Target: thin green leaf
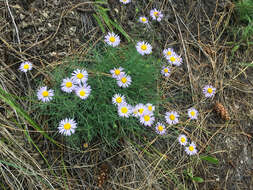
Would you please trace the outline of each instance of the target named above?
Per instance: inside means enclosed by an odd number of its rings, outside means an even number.
[[[95,14],[93,14],[93,16],[97,22],[103,33],[105,33],[105,29],[101,21],[100,22],[100,18]]]
[[[199,158],[202,160],[204,160],[210,163],[215,164],[219,164],[219,160],[213,157],[209,156],[203,156]]]
[[[193,177],[192,180],[196,182],[200,183],[204,182],[203,178],[199,177]]]

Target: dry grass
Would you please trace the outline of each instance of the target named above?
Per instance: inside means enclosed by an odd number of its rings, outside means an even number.
[[[120,149],[111,149],[97,142],[80,151],[75,150],[63,145],[59,148],[51,143],[36,132],[7,104],[0,102],[0,138],[0,164],[1,168],[0,185],[2,189],[141,189],[234,189],[253,189],[252,178],[252,150],[253,101],[252,66],[242,65],[238,62],[252,62],[251,54],[252,48],[245,52],[237,50],[232,58],[231,52],[232,46],[226,44],[229,38],[228,29],[234,9],[234,4],[229,1],[179,1],[172,3],[168,1],[151,2],[141,1],[131,6],[140,10],[148,11],[153,7],[161,7],[167,16],[163,25],[157,25],[152,29],[153,33],[148,34],[156,49],[163,49],[172,45],[183,58],[184,66],[173,69],[171,78],[160,81],[158,88],[166,93],[162,94],[166,102],[163,114],[167,110],[177,110],[182,117],[179,127],[170,127],[168,137],[164,138],[157,137],[153,139],[149,137],[122,140]],[[27,12],[10,1],[9,5],[19,31],[18,37],[5,3],[0,1],[0,54],[1,58],[0,85],[5,91],[19,97],[18,102],[23,109],[30,113],[32,101],[24,97],[29,97],[33,89],[34,80],[42,79],[50,85],[50,79],[44,70],[62,64],[65,56],[76,56],[82,59],[87,53],[102,37],[98,26],[94,26],[94,21],[88,12],[94,8],[89,4],[85,5],[80,2],[73,2],[65,1],[55,10],[56,16],[49,15],[47,19],[38,24],[34,23],[29,27],[22,28],[22,20],[17,16],[20,12],[28,17],[32,13],[37,18],[42,18],[35,12],[36,7]],[[176,141],[177,131],[184,133],[197,144],[199,152],[198,156],[189,159]],[[138,37],[137,30],[127,19],[133,14],[115,3],[110,5],[113,16],[123,23],[125,29],[129,28],[128,33]],[[30,82],[25,76],[16,71],[20,62],[25,59],[35,62],[35,71]],[[202,87],[206,84],[211,84],[217,88],[215,99],[207,100],[202,96]],[[216,101],[221,103],[230,115],[230,121],[225,121],[214,111],[213,107]],[[193,106],[199,110],[199,120],[193,123],[187,119],[186,109]],[[220,160],[219,165],[212,165],[197,158],[202,155],[210,155]],[[47,165],[38,152],[27,139],[27,135],[31,137],[42,152],[51,167]],[[204,179],[204,183],[198,183],[187,178],[186,171]],[[54,31],[47,30],[39,32],[39,25],[45,25],[49,23],[53,25]],[[74,37],[69,34],[69,26],[76,26],[80,32]],[[43,4],[38,8],[49,7],[54,7],[53,1],[47,4]],[[44,130],[50,134],[50,126],[43,126]],[[114,13],[115,8],[122,11],[122,15]],[[30,30],[32,37],[28,38],[27,34]],[[60,47],[59,40],[65,41]],[[33,117],[38,118],[34,113]]]

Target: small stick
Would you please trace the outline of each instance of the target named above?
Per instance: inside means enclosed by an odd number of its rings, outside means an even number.
[[[19,32],[16,24],[14,18],[10,9],[8,0],[6,0],[6,3],[8,11],[12,19],[13,24],[15,28],[17,38],[19,45],[19,51],[22,52],[21,49],[20,45],[21,45],[20,39],[19,36]]]

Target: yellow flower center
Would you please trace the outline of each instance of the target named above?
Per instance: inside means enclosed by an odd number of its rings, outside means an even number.
[[[186,140],[183,136],[181,139],[182,144],[183,143],[187,141]]]
[[[194,147],[193,146],[189,146],[189,151],[192,151],[190,152],[194,151]]]
[[[66,87],[68,88],[72,87],[72,82],[66,82]]]
[[[147,45],[146,44],[142,44],[141,46],[141,50],[145,51],[147,49]]]
[[[166,73],[168,73],[169,69],[168,71],[168,68],[165,68],[164,71]]]
[[[169,56],[173,53],[171,51],[167,51],[167,55]]]
[[[212,88],[208,88],[207,91],[210,95],[213,91],[213,89]]]
[[[43,97],[48,97],[49,93],[48,91],[43,91],[42,94]]]
[[[152,111],[152,106],[150,104],[148,107],[149,112],[150,111]]]
[[[146,18],[141,18],[142,22],[146,22]]]
[[[122,83],[126,83],[127,81],[126,77],[124,77],[121,79]]]
[[[195,114],[195,111],[191,111],[190,114],[191,116],[195,116],[196,112]]]
[[[164,130],[163,126],[159,125],[161,126],[158,126],[158,131],[160,131],[160,132]]]
[[[117,69],[114,71],[115,75],[119,75],[121,71],[118,69]]]
[[[156,10],[154,13],[155,18],[156,17],[158,17],[158,13],[159,14]]]
[[[116,98],[116,102],[119,103],[123,102],[122,101],[122,99],[123,98],[120,97]]]
[[[141,114],[142,114],[144,110],[145,109],[141,108],[137,111]]]
[[[173,62],[177,61],[176,60],[176,58],[172,56],[171,58],[170,56],[170,61]]]
[[[80,96],[85,96],[85,94],[86,94],[84,90],[82,90],[79,92]]]
[[[122,113],[126,114],[128,112],[128,108],[126,107],[122,107],[121,110]]]
[[[29,67],[29,64],[26,64],[22,67],[26,70],[29,69],[30,65]]]
[[[66,123],[64,126],[65,131],[66,130],[69,130],[71,128],[71,124],[70,123]]]
[[[176,117],[172,114],[168,117],[172,120],[175,120]]]
[[[145,115],[144,118],[144,119],[146,122],[150,120],[150,116],[149,115]]]
[[[115,39],[116,40],[114,36],[111,36],[109,39],[109,41],[113,43],[114,41],[115,43]]]
[[[81,73],[79,73],[75,76],[79,79],[81,79],[85,76]]]

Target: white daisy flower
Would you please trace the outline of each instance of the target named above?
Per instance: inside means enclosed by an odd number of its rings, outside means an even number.
[[[84,85],[88,79],[88,74],[86,70],[82,69],[81,70],[79,69],[75,70],[74,70],[72,74],[72,79],[73,79],[75,83],[79,84],[83,83]]]
[[[169,77],[170,75],[170,71],[169,67],[167,67],[163,66],[161,72],[161,74],[165,76],[165,77]]]
[[[170,57],[169,55],[167,59],[169,63],[176,66],[180,66],[182,64],[182,60],[181,57],[174,52],[173,52]]]
[[[181,145],[185,146],[188,142],[187,141],[187,137],[185,135],[181,134],[180,136],[179,134],[178,140]]]
[[[146,112],[146,106],[144,104],[140,103],[136,105],[135,108],[136,108],[138,113],[137,114],[138,116],[142,116],[144,112],[145,110]]]
[[[82,99],[84,100],[87,99],[90,94],[91,90],[91,87],[88,85],[79,85],[81,86],[77,86],[75,90],[76,95]]]
[[[19,70],[26,73],[28,71],[32,70],[32,69],[33,66],[31,62],[27,61],[22,63],[21,64],[19,68]]]
[[[120,44],[120,40],[119,36],[112,32],[111,33],[109,32],[105,37],[105,42],[109,45],[113,47],[115,47],[119,45]]]
[[[208,98],[214,96],[216,88],[214,88],[214,87],[210,85],[206,85],[205,87],[204,85],[203,92],[206,98]]]
[[[197,119],[198,113],[198,111],[194,108],[189,108],[188,111],[188,115],[190,119]]]
[[[111,73],[113,78],[117,79],[120,75],[124,75],[126,73],[122,71],[125,70],[121,67],[118,68],[112,68],[114,69],[110,70],[110,74]]]
[[[74,119],[67,118],[65,119],[60,121],[60,123],[58,127],[59,133],[60,133],[66,136],[70,136],[70,135],[75,133],[75,129],[77,128],[77,124]]]
[[[76,86],[74,83],[73,79],[71,78],[67,78],[62,80],[64,81],[61,83],[61,90],[65,92],[70,93],[74,90],[75,90]]]
[[[154,107],[151,103],[147,103],[146,106],[148,111],[153,112],[155,109],[155,105]]]
[[[125,96],[124,95],[116,94],[115,94],[112,99],[112,103],[115,105],[118,105],[125,102]]]
[[[136,46],[137,51],[142,55],[149,54],[152,52],[152,47],[149,43],[142,41],[140,42],[138,42]]]
[[[147,111],[143,111],[145,112],[140,116],[140,121],[143,125],[147,126],[151,126],[155,120],[155,119],[152,112]]]
[[[124,117],[128,118],[131,114],[132,113],[132,109],[130,105],[126,103],[123,103],[119,105],[118,108],[118,113],[120,117]]]
[[[194,142],[191,143],[191,145],[190,143],[188,147],[185,147],[185,150],[188,155],[193,155],[197,153],[197,151],[196,146]]]
[[[120,0],[121,3],[126,4],[130,3],[132,1],[130,0]]]
[[[156,132],[161,135],[164,135],[166,133],[166,129],[165,125],[161,124],[163,123],[158,122],[156,125]]]
[[[159,12],[157,9],[154,9],[150,11],[150,16],[151,16],[153,20],[157,20],[159,23],[163,17],[163,15],[160,10]]]
[[[177,112],[176,111],[172,111],[170,112],[166,112],[165,115],[166,122],[171,125],[172,124],[177,124],[179,122],[178,118],[179,116]]]
[[[139,117],[138,113],[139,114],[137,105],[133,107],[132,110],[132,115],[137,118]]]
[[[117,79],[117,83],[119,87],[126,88],[130,85],[132,81],[130,76],[128,75],[120,75]]]
[[[169,58],[174,52],[174,50],[172,48],[168,48],[163,50],[163,54],[166,59],[170,59]]]
[[[54,91],[50,89],[47,89],[47,86],[43,86],[45,87],[41,87],[37,92],[37,95],[38,99],[42,101],[43,102],[47,102],[51,101],[53,96],[54,96]]]
[[[148,23],[148,19],[144,16],[142,16],[139,18],[139,22],[146,24]]]
[[[180,66],[182,63],[183,62],[181,57],[179,55],[176,57],[176,61],[174,63],[175,66]]]

